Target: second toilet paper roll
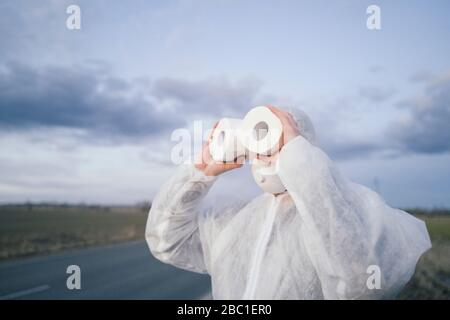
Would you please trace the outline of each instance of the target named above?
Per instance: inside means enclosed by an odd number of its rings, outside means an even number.
[[[266,155],[273,154],[271,153],[278,151],[279,143],[282,133],[282,124],[280,120],[271,110],[264,106],[258,106],[249,111],[243,120],[241,127],[241,132],[239,135],[241,142],[249,151],[257,154]]]
[[[213,133],[212,138],[210,145],[210,154],[214,161],[228,162],[232,162],[238,157],[245,155],[245,148],[238,137],[242,123],[242,119],[226,118],[222,118],[219,122]]]

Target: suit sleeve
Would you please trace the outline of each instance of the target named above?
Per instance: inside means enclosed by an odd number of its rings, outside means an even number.
[[[146,227],[145,237],[152,254],[161,261],[187,270],[202,273],[207,273],[207,267],[205,262],[204,245],[205,241],[203,241],[199,226],[200,217],[199,206],[202,200],[206,195],[214,182],[215,178],[206,176],[192,165],[183,164],[179,168],[175,175],[163,186],[153,202],[149,214]]]

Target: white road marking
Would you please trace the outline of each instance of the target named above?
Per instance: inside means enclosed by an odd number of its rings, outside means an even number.
[[[41,292],[50,289],[50,286],[48,285],[42,285],[37,287],[36,287],[13,293],[1,296],[0,295],[0,300],[9,300],[14,299],[31,294]]]

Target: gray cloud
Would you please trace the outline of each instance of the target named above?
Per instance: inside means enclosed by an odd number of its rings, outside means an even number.
[[[396,92],[394,88],[384,88],[372,86],[364,86],[359,89],[359,95],[372,102],[377,103],[383,102],[393,96],[395,92]]]
[[[37,69],[22,64],[10,63],[0,66],[0,130],[23,130],[39,128],[55,128],[78,129],[85,133],[89,139],[97,141],[114,141],[136,139],[158,135],[164,132],[183,126],[194,114],[211,115],[222,115],[229,112],[233,113],[240,109],[246,110],[251,105],[259,88],[259,82],[249,81],[233,84],[223,79],[200,82],[193,82],[167,78],[156,80],[152,83],[146,79],[128,81],[113,76],[104,64],[93,62],[86,65],[74,67],[49,67]],[[174,102],[171,108],[164,108],[170,101]]]
[[[58,67],[54,66],[37,69],[24,64],[11,63],[0,65],[0,130],[25,132],[30,129],[44,131],[48,128],[64,129],[65,135],[73,129],[75,139],[83,138],[89,142],[104,143],[129,142],[137,142],[144,138],[158,138],[176,128],[184,126],[191,120],[233,115],[242,116],[248,108],[261,99],[260,89],[261,83],[256,80],[230,82],[223,78],[215,78],[202,81],[188,81],[172,78],[127,80],[114,76],[108,66],[100,61],[91,61],[86,64],[69,67]],[[344,136],[337,140],[335,134],[325,135],[323,147],[333,158],[344,159],[380,154],[397,155],[407,152],[434,153],[449,151],[450,147],[450,76],[429,82],[422,97],[402,102],[411,115],[407,121],[395,121],[389,129],[374,142],[370,139],[354,141]],[[364,94],[375,101],[381,101],[390,95],[386,91],[365,87]],[[340,116],[335,122],[323,124],[323,119],[318,119],[318,129],[324,127],[329,133],[346,121]]]
[[[261,82],[256,80],[248,80],[239,82],[234,84],[222,78],[215,78],[202,81],[186,81],[177,79],[163,78],[155,81],[152,92],[161,102],[172,101],[177,106],[183,106],[191,112],[207,113],[213,115],[222,115],[226,112],[242,115],[242,112],[246,112],[253,104],[256,96],[261,86]]]
[[[138,95],[128,97],[122,93],[129,91],[129,85],[126,81],[115,78],[106,73],[100,73],[94,68],[75,68],[49,67],[42,69],[34,69],[21,64],[9,63],[3,67],[0,76],[0,128],[6,130],[21,130],[39,127],[60,127],[80,129],[93,134],[99,138],[114,138],[137,137],[155,134],[167,128],[181,123],[180,119],[175,117],[168,117],[161,112],[156,111],[153,105]]]
[[[400,104],[409,109],[409,118],[403,121],[399,121],[393,124],[388,133],[394,140],[398,147],[407,152],[430,153],[440,153],[450,151],[450,76],[446,76],[429,82],[424,91],[424,95],[408,101],[404,101]]]
[[[333,113],[332,121],[325,122],[327,115],[321,115],[318,120],[319,135],[324,132],[321,146],[329,153],[332,158],[341,160],[357,158],[380,157],[401,157],[413,153],[432,154],[450,152],[450,74],[437,77],[427,73],[417,72],[416,82],[424,84],[423,94],[395,103],[401,108],[407,111],[407,114],[399,114],[393,119],[380,123],[386,128],[381,127],[378,133],[374,136],[368,136],[364,139],[364,134],[360,135],[359,140],[351,135],[340,133],[346,120],[343,114]],[[364,87],[359,91],[361,95],[374,102],[380,102],[388,99],[390,95],[394,93],[394,89],[384,89],[373,87]]]
[[[426,82],[431,80],[435,77],[432,73],[428,71],[423,70],[421,71],[416,72],[409,78],[410,82],[415,83],[419,83]]]
[[[378,65],[374,65],[370,67],[369,68],[369,72],[373,74],[379,74],[384,72],[385,70],[386,69],[382,66]]]
[[[366,158],[372,155],[383,151],[385,147],[372,141],[353,141],[343,140],[346,142],[341,142],[326,140],[322,146],[325,151],[330,155],[330,157],[336,160],[344,160],[358,158]]]

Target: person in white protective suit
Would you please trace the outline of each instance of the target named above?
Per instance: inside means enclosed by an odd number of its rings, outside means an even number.
[[[163,262],[194,272],[207,273],[211,276],[213,299],[369,299],[392,298],[400,291],[413,275],[418,258],[432,246],[424,222],[403,211],[389,207],[378,194],[363,186],[350,181],[343,176],[323,151],[314,145],[314,130],[307,116],[302,113],[289,112],[273,107],[268,108],[282,120],[283,135],[278,154],[260,159],[268,162],[278,157],[278,177],[287,191],[276,194],[265,192],[238,210],[208,211],[198,211],[199,205],[219,175],[242,165],[238,163],[229,164],[214,162],[209,154],[208,142],[204,145],[201,163],[194,165],[181,165],[178,171],[162,188],[152,204],[146,227],[146,239],[153,255]],[[375,276],[380,278],[378,284],[371,283]],[[265,184],[257,183],[264,189]]]

